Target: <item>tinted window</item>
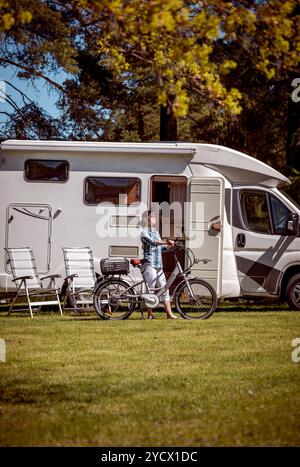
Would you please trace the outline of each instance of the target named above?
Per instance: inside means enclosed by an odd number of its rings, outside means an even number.
[[[128,205],[138,201],[140,201],[140,187],[141,183],[139,179],[135,178],[107,177],[88,177],[85,181],[85,204],[97,204],[101,202],[110,202],[116,205]]]
[[[242,196],[242,201],[244,216],[244,221],[248,228],[254,231],[262,233],[271,233],[271,227],[268,206],[267,195],[264,193],[244,193]]]
[[[274,232],[276,234],[285,234],[287,229],[287,222],[290,214],[290,210],[279,200],[271,195],[270,200],[272,212],[272,213]]]
[[[67,182],[68,178],[69,165],[67,161],[61,160],[41,160],[36,159],[32,160],[25,160],[25,177],[26,181],[33,181],[56,182]]]

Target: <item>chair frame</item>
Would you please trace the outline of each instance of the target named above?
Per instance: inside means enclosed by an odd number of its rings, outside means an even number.
[[[55,279],[62,277],[58,274],[49,275],[42,277],[38,275],[33,252],[29,247],[24,247],[22,248],[5,248],[9,258],[9,262],[12,263],[10,253],[17,250],[27,250],[30,256],[31,268],[35,273],[35,275],[15,276],[14,268],[12,265],[12,272],[13,278],[12,282],[20,281],[18,288],[9,309],[7,316],[8,316],[12,313],[14,305],[19,297],[26,297],[31,318],[33,318],[33,308],[38,306],[40,311],[41,306],[48,305],[57,305],[61,316],[63,313],[59,296],[59,289],[56,285]],[[31,301],[31,297],[39,297],[45,296],[44,297],[56,296],[56,300],[51,300]],[[40,288],[35,288],[29,287],[27,281],[35,279],[41,284]],[[49,284],[47,288],[43,287],[42,281],[48,279],[49,279]],[[23,285],[24,289],[21,289]]]
[[[78,304],[86,304],[90,305],[94,303],[92,298],[86,300],[82,298],[82,295],[92,296],[94,288],[98,280],[96,276],[94,265],[94,261],[92,251],[90,247],[62,247],[63,251],[66,273],[67,275],[65,279],[67,280],[67,289],[64,300],[63,305],[63,310],[65,309],[68,296],[72,301],[72,307],[76,313],[81,312],[78,308]],[[94,285],[90,287],[76,287],[73,279],[81,277],[78,273],[68,274],[68,270],[69,266],[68,262],[71,262],[71,260],[67,258],[67,252],[71,251],[76,252],[76,250],[86,250],[90,257],[89,259],[91,275],[93,276],[94,280]],[[90,306],[86,311],[94,310],[93,304],[91,308]]]

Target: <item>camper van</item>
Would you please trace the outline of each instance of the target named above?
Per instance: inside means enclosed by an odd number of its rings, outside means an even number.
[[[101,258],[112,257],[142,258],[140,234],[144,212],[155,204],[163,212],[163,207],[171,207],[165,216],[169,221],[169,232],[161,221],[158,226],[163,237],[181,239],[202,261],[194,264],[191,275],[206,279],[213,285],[219,298],[250,297],[276,297],[286,299],[294,309],[300,309],[300,250],[299,223],[300,209],[278,186],[288,185],[289,180],[273,168],[243,153],[218,145],[183,143],[120,143],[20,140],[8,140],[1,143],[0,164],[0,215],[1,221],[0,244],[0,290],[7,291],[13,287],[11,272],[5,248],[12,247],[32,247],[40,274],[65,274],[62,247],[90,246],[98,269]],[[165,260],[165,269],[171,268],[171,258]],[[222,228],[216,229],[212,225],[219,222]],[[182,209],[173,212],[174,205]],[[130,271],[134,275],[140,272]]]

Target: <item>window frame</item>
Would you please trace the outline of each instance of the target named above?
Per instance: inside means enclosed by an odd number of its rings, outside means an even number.
[[[253,189],[249,189],[245,188],[245,189],[240,190],[240,196],[239,196],[241,212],[241,218],[244,229],[253,232],[257,234],[266,235],[272,235],[287,236],[289,235],[288,231],[283,232],[279,233],[275,228],[274,223],[274,216],[272,207],[271,202],[271,197],[275,199],[281,203],[292,213],[291,208],[284,203],[282,199],[274,194],[266,190]],[[243,199],[246,194],[253,195],[264,195],[266,198],[269,217],[270,223],[270,232],[261,232],[250,227],[248,223],[248,219],[244,200]]]
[[[269,206],[269,210],[270,208],[272,222],[273,232],[274,232],[273,235],[282,235],[286,236],[290,235],[290,234],[287,229],[284,231],[280,232],[275,226],[275,222],[274,211],[272,207],[271,198],[281,203],[289,212],[290,215],[292,212],[290,208],[279,198],[278,197],[273,195],[274,194],[268,194]]]
[[[54,183],[63,184],[69,182],[70,163],[68,160],[64,159],[45,159],[35,158],[37,159],[29,158],[31,159],[26,159],[24,162],[24,168],[23,170],[24,180],[29,183]],[[58,180],[34,180],[28,179],[26,175],[27,171],[27,163],[32,161],[33,162],[45,162],[49,161],[52,162],[65,163],[66,165],[66,179],[57,181]]]
[[[87,206],[96,206],[100,203],[106,203],[108,206],[112,204],[114,206],[122,207],[131,206],[131,204],[136,203],[140,203],[142,199],[142,182],[141,178],[137,177],[127,176],[123,175],[125,176],[103,175],[105,176],[99,175],[89,175],[84,178],[83,183],[83,203]],[[105,200],[107,201],[101,201],[93,203],[89,202],[86,201],[86,185],[89,178],[100,178],[102,179],[107,178],[122,179],[126,178],[127,179],[137,180],[139,183],[139,200],[135,201],[132,203],[124,205],[116,204],[111,201]]]

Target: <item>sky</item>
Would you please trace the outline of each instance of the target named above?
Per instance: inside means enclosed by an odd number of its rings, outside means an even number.
[[[22,91],[32,100],[40,106],[49,114],[54,117],[58,117],[60,114],[56,106],[56,103],[59,98],[59,91],[57,90],[44,80],[41,78],[34,79],[34,85],[27,79],[21,79],[17,77],[17,73],[19,70],[12,66],[4,67],[6,68],[0,66],[0,127],[7,118],[6,115],[1,114],[1,112],[7,112],[11,113],[14,110],[5,97],[5,96],[9,95],[15,103],[19,106],[24,105],[21,94],[11,86],[3,82],[6,81]],[[57,75],[48,74],[50,79],[61,84],[68,75],[62,72]],[[3,90],[5,95],[3,97]]]

